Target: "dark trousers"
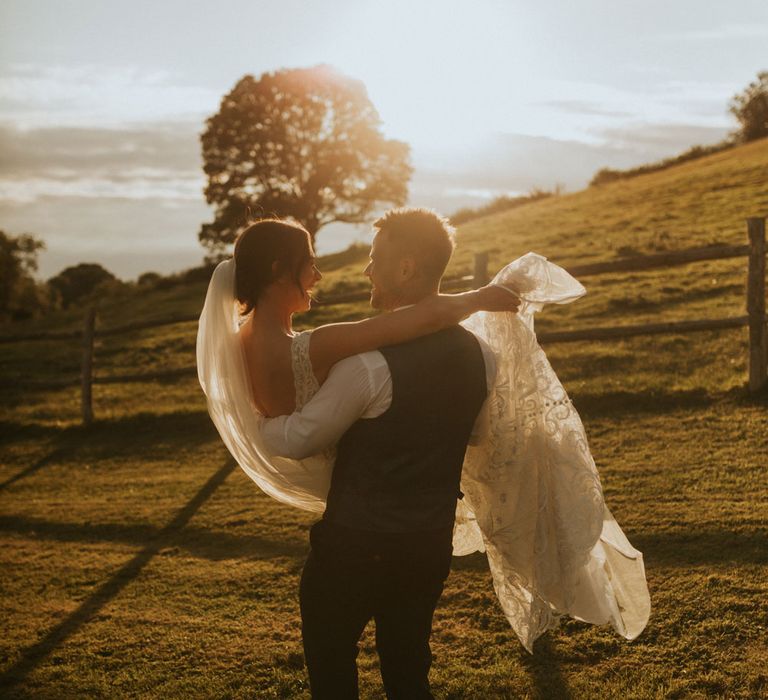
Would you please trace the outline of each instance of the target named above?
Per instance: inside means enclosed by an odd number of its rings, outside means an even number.
[[[356,662],[359,638],[369,620],[374,619],[376,627],[376,644],[385,691],[389,700],[432,698],[428,678],[432,657],[429,644],[433,613],[449,572],[452,549],[452,528],[428,533],[374,533],[351,530],[322,520],[313,526],[310,534],[311,550],[303,571],[300,588],[303,645],[313,699],[358,699],[358,678]]]

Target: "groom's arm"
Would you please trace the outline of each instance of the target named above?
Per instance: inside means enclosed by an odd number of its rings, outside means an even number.
[[[263,420],[261,434],[267,448],[272,454],[297,459],[301,459],[323,451],[336,443],[352,424],[361,418],[370,418],[385,411],[391,400],[391,379],[386,362],[377,351],[349,357],[335,364],[318,392],[302,409],[290,415]]]

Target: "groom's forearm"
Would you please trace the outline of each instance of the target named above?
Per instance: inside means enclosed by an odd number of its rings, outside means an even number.
[[[325,382],[314,397],[300,410],[289,415],[266,419],[262,422],[261,435],[266,447],[274,455],[302,459],[321,452],[336,444],[346,430],[364,414],[371,400],[367,368],[356,356],[339,362],[334,366]]]
[[[295,414],[268,419],[262,424],[261,435],[266,447],[272,455],[297,459],[302,459],[321,452],[332,444],[323,433],[322,426],[309,422]]]

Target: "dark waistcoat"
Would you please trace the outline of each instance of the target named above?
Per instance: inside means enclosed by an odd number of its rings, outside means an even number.
[[[392,375],[392,401],[389,408],[377,418],[357,420],[340,440],[324,518],[334,523],[359,530],[382,532],[423,532],[452,527],[465,451],[475,421],[487,394],[485,364],[477,338],[460,326],[456,326],[403,344],[380,349]]]

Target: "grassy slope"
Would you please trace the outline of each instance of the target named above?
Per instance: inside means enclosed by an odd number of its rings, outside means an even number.
[[[305,697],[296,591],[312,516],[278,505],[260,493],[239,470],[221,472],[221,483],[204,486],[227,462],[193,379],[157,384],[96,386],[96,425],[88,431],[77,427],[78,401],[74,390],[23,392],[4,384],[0,417],[0,669],[17,669],[17,684],[0,674],[3,696]],[[498,610],[482,555],[457,559],[435,620],[433,681],[439,697],[754,697],[767,691],[768,463],[766,396],[750,399],[744,394],[746,331],[556,345],[547,352],[584,418],[609,504],[633,543],[645,553],[654,614],[641,638],[629,644],[610,631],[571,621],[539,642],[533,658],[524,653]],[[655,174],[533,204],[464,226],[452,271],[469,271],[473,250],[491,249],[492,268],[531,249],[559,262],[611,259],[628,248],[643,252],[745,240],[744,216],[768,213],[768,140]],[[539,327],[573,327],[744,313],[744,259],[620,277],[587,278],[588,296],[570,306],[543,312]],[[104,373],[191,365],[194,360],[194,323],[98,341],[97,369]],[[77,344],[26,343],[0,347],[0,378],[76,375]],[[103,303],[103,316],[120,322],[199,309],[204,287],[189,287]],[[370,629],[360,656],[364,697],[381,697]],[[354,284],[363,260],[331,259],[324,289]],[[303,323],[364,313],[364,304],[312,313]],[[75,325],[79,311],[52,321],[55,328]]]

